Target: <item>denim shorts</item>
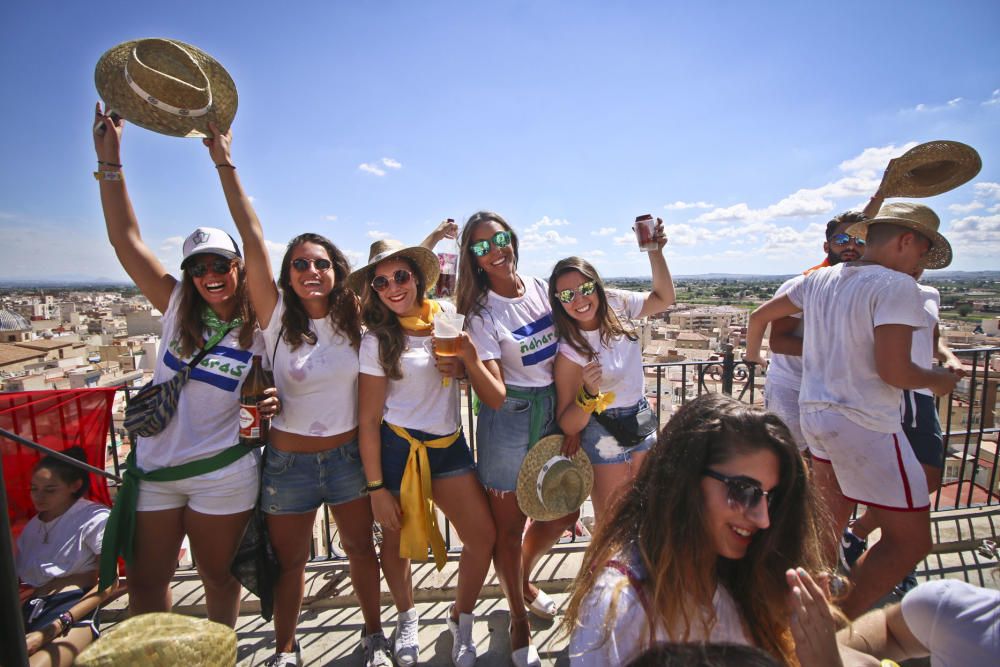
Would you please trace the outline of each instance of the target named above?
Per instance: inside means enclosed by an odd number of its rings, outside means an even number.
[[[281,451],[268,445],[261,487],[261,507],[265,513],[274,515],[306,513],[315,510],[323,504],[338,505],[356,500],[367,495],[367,482],[361,462],[358,441],[355,439],[337,448],[311,453],[300,453]]]
[[[40,631],[58,618],[62,613],[67,612],[86,596],[87,591],[74,589],[52,593],[46,596],[32,598],[22,603],[22,616],[26,633]],[[87,627],[91,629],[94,639],[100,636],[97,623],[97,608],[78,619],[74,619],[73,627]]]
[[[494,410],[485,404],[481,405],[477,423],[477,469],[482,484],[489,490],[507,492],[516,490],[518,473],[529,448],[531,405],[529,400],[508,396],[499,410]],[[510,388],[538,396],[544,416],[541,431],[542,436],[558,432],[555,416],[555,393],[548,387],[526,388],[510,386]]]
[[[463,433],[447,448],[426,448],[432,480],[461,475],[475,470],[475,463]],[[381,454],[382,476],[386,488],[398,495],[411,447],[409,443],[399,436],[384,423],[381,427]],[[420,441],[432,440],[443,436],[412,429],[407,429],[411,436]]]
[[[658,434],[656,430],[650,433],[644,440],[632,447],[627,449],[622,448],[618,442],[592,415],[581,434],[581,447],[587,455],[592,465],[630,463],[634,454],[647,451],[656,443]],[[633,406],[606,409],[603,414],[613,418],[629,417],[638,414],[642,411],[652,411],[644,396]]]
[[[944,447],[942,431],[934,397],[904,389],[903,396],[904,413],[902,423],[903,429],[919,462],[939,469],[943,467]]]

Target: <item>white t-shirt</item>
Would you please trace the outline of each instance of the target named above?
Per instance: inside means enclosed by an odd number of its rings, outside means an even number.
[[[926,327],[914,330],[911,349],[911,356],[913,363],[923,368],[931,368],[934,364],[934,329],[939,321],[940,296],[938,290],[928,285],[918,284],[923,302],[924,309],[927,314],[928,322]],[[912,390],[917,393],[933,396],[933,392],[925,388]]]
[[[796,390],[800,390],[802,375],[802,356],[778,354],[772,352],[767,370],[765,386],[778,384]],[[804,280],[806,275],[799,275],[791,278],[783,283],[775,293],[773,297],[779,297],[787,293],[791,288]],[[799,312],[793,316],[799,320],[794,333],[801,338],[803,334],[802,316]]]
[[[847,262],[809,274],[803,281],[793,286],[786,294],[792,302],[803,310],[804,328],[803,355],[803,379],[800,391],[800,408],[803,413],[831,409],[866,429],[884,433],[895,433],[900,427],[901,390],[884,382],[877,373],[874,352],[874,331],[877,326],[896,324],[917,328],[926,327],[927,319],[919,289],[912,277],[876,264],[860,262]]]
[[[263,354],[262,338],[256,335],[250,351],[239,347],[239,327],[230,331],[195,368],[179,394],[177,410],[163,431],[157,435],[139,438],[137,446],[137,464],[142,471],[150,471],[212,456],[238,443],[240,389],[250,369],[253,354]],[[155,383],[167,382],[199,353],[186,357],[180,357],[179,320],[179,305],[181,298],[181,283],[177,282],[162,320],[162,340],[153,377]],[[244,456],[229,466],[200,476],[204,480],[216,479],[256,466],[256,459],[252,456]]]
[[[553,382],[552,368],[557,350],[557,343],[547,291],[547,283],[537,278],[522,277],[526,293],[516,298],[501,297],[492,291],[487,293],[485,306],[481,311],[467,318],[467,332],[473,341],[482,360],[498,359],[506,384],[525,387],[545,387]]]
[[[580,625],[571,634],[568,651],[571,665],[575,667],[605,667],[611,665],[626,665],[647,650],[647,616],[639,596],[624,574],[607,566],[597,577],[592,588],[581,605]],[[701,623],[693,623],[687,642],[730,643],[744,645],[754,645],[744,630],[737,604],[721,584],[712,598],[716,621],[707,637],[703,633]],[[653,644],[671,641],[682,641],[679,628],[671,635],[658,623],[653,640]],[[616,591],[620,585],[616,613],[605,642],[605,620]]]
[[[281,320],[285,309],[281,291],[267,327],[263,332],[268,356],[273,355],[272,365],[276,388],[282,403],[282,411],[272,418],[271,427],[285,432],[317,437],[341,434],[357,427],[357,376],[359,371],[358,352],[351,346],[349,337],[334,329],[329,317],[310,320],[310,331],[316,335],[317,341],[314,346],[304,339],[297,349],[292,349],[283,337]]]
[[[37,515],[27,523],[17,541],[16,571],[20,581],[37,588],[56,578],[97,570],[105,526],[111,510],[104,505],[80,498],[64,514],[49,522],[42,522]]]
[[[959,580],[947,579],[926,582],[909,591],[901,602],[902,615],[910,631],[930,653],[932,667],[963,667],[995,665],[1000,661],[1000,591],[978,587]]]
[[[587,331],[579,331],[598,355],[602,371],[601,392],[615,392],[615,399],[609,407],[613,408],[634,406],[644,395],[644,376],[642,366],[641,344],[639,340],[630,340],[624,335],[611,340],[609,347],[602,344],[599,330]],[[637,319],[649,294],[629,291],[606,289],[609,306],[621,320]],[[585,366],[589,361],[570,345],[568,341],[562,340],[559,344],[559,353],[581,367]]]
[[[431,336],[407,336],[406,338],[406,348],[400,358],[401,380],[389,379],[386,393],[384,417],[386,422],[409,429],[418,430],[437,435],[447,435],[455,432],[461,423],[458,408],[458,382],[453,379],[448,387],[443,386],[443,377],[436,368],[431,346]],[[362,341],[360,353],[360,372],[374,377],[386,377],[385,373],[379,361],[379,340],[371,333],[366,333]],[[454,312],[454,305],[446,301],[439,301],[443,311]]]

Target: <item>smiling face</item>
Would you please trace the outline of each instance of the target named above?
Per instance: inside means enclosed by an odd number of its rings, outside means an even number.
[[[239,281],[239,262],[215,254],[207,253],[201,253],[191,257],[185,264],[186,270],[199,294],[209,306],[218,313],[222,314],[228,311],[230,307],[235,307],[235,297]],[[196,277],[197,272],[202,275]]]
[[[418,277],[414,269],[406,261],[396,258],[391,258],[376,265],[372,274],[372,280],[383,277],[389,285],[381,292],[376,291],[377,296],[383,304],[398,316],[402,317],[415,315],[419,313],[420,307],[418,296]],[[411,275],[401,284],[394,279],[398,274],[402,279],[407,272]]]
[[[507,231],[506,227],[495,221],[490,221],[479,224],[473,231],[470,245],[483,241],[490,242],[490,250],[482,257],[471,256],[478,266],[484,271],[491,286],[499,282],[508,282],[516,280],[516,263],[513,244],[501,248],[492,243],[494,235],[501,231]]]
[[[588,278],[576,269],[564,272],[556,279],[554,287],[557,297],[565,290],[573,291],[573,298],[569,303],[559,300],[562,307],[569,317],[576,321],[581,329],[590,330],[598,328],[599,324],[598,316],[599,296],[598,292],[595,288],[590,295],[583,295],[582,285],[594,283],[593,279]]]
[[[326,249],[321,245],[310,242],[304,242],[294,247],[288,255],[289,267],[289,282],[294,292],[300,299],[305,304],[311,301],[319,301],[325,307],[327,299],[335,284],[335,273],[332,268],[331,259]],[[321,268],[317,266],[317,262],[327,268]],[[303,268],[296,268],[297,265]]]
[[[31,478],[30,491],[32,502],[38,512],[41,519],[45,521],[51,521],[66,512],[76,500],[75,495],[82,485],[82,481],[78,480],[70,484],[62,480],[51,468],[41,467],[36,470]]]
[[[701,480],[701,488],[704,505],[705,531],[718,556],[730,559],[739,559],[745,556],[756,533],[770,527],[770,518],[766,501],[762,499],[752,508],[746,509],[728,499],[728,486],[722,481],[704,475]],[[751,452],[740,452],[723,462],[712,464],[711,469],[725,476],[745,478],[759,483],[763,491],[770,492],[777,486],[780,478],[780,465],[778,457],[769,449],[759,449]]]

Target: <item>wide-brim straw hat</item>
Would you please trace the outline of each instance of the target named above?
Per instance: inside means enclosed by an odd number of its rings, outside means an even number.
[[[949,242],[939,231],[940,219],[932,209],[924,205],[908,202],[896,202],[883,205],[876,216],[869,220],[857,223],[846,230],[849,235],[867,237],[868,229],[875,224],[891,224],[916,231],[930,240],[931,246],[928,252],[922,259],[921,266],[926,269],[939,269],[947,267],[952,261],[952,250]]]
[[[546,521],[563,517],[579,509],[590,494],[593,484],[593,468],[586,454],[580,449],[569,459],[560,452],[564,439],[563,435],[551,435],[542,438],[529,450],[522,464],[518,475],[516,493],[519,506],[525,515],[535,520]]]
[[[437,281],[440,273],[440,266],[437,256],[430,250],[422,246],[405,246],[402,242],[391,239],[377,240],[371,244],[368,263],[350,274],[347,279],[347,284],[351,289],[360,294],[365,284],[371,281],[374,266],[383,261],[394,258],[404,257],[414,262],[424,277],[425,281],[424,290],[427,291],[433,288]]]
[[[224,134],[230,128],[236,112],[238,99],[235,83],[224,67],[208,54],[193,46],[176,40],[157,38],[146,38],[124,42],[107,51],[99,60],[95,69],[96,87],[107,108],[128,121],[144,128],[164,134],[183,137],[206,137],[213,135],[207,124],[212,121]]]
[[[136,665],[155,667],[172,667],[178,665],[200,665],[206,667],[233,667],[237,656],[237,636],[234,630],[225,625],[208,620],[171,613],[153,612],[132,617],[111,628],[77,657],[74,664],[84,667],[129,667]]]
[[[918,145],[897,158],[890,161],[881,186],[882,194],[885,198],[894,197],[920,198],[934,196],[952,190],[974,178],[981,171],[982,163],[979,154],[971,146],[955,141],[937,140]]]

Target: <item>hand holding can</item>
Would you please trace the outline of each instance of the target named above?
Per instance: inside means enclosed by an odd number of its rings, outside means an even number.
[[[636,217],[633,229],[636,235],[637,241],[640,251],[645,252],[654,251],[659,248],[656,236],[656,221],[651,214],[645,214]]]

